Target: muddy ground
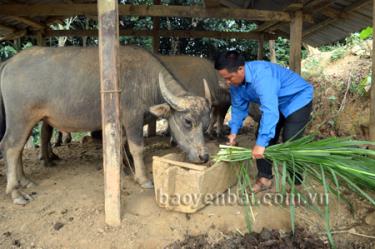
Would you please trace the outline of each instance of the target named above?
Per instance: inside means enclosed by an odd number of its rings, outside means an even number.
[[[122,176],[122,223],[120,227],[114,228],[105,225],[104,216],[102,156],[101,144],[90,141],[84,144],[77,142],[54,149],[61,159],[54,168],[44,168],[38,159],[38,149],[25,150],[23,159],[26,174],[39,185],[25,191],[33,196],[34,200],[26,206],[16,206],[4,192],[6,184],[4,162],[0,161],[0,248],[41,248],[45,249],[80,248],[162,248],[187,238],[202,235],[208,246],[223,243],[235,245],[247,231],[244,219],[244,207],[240,205],[209,206],[194,214],[186,214],[168,211],[161,208],[155,203],[153,190],[144,190],[134,183],[131,176]],[[367,204],[354,199],[352,200],[358,210],[353,217],[343,205],[331,202],[333,212],[331,221],[336,232],[335,237],[340,248],[375,248],[373,239],[365,238],[361,235],[375,235],[375,209]],[[264,228],[276,229],[278,233],[284,234],[290,231],[289,209],[271,205],[261,205],[254,208],[254,231],[259,232]],[[327,245],[323,224],[317,216],[300,206],[297,210],[297,224],[305,229],[315,239],[320,239]],[[146,150],[145,161],[151,172],[152,156],[166,154],[179,151],[177,147],[171,147],[167,137],[146,138]],[[253,132],[240,135],[240,146],[250,146],[253,140]],[[212,155],[217,151],[219,143],[215,140],[207,140]],[[222,247],[215,248],[241,248],[239,247]],[[184,247],[188,248],[204,248],[202,247]],[[360,235],[352,235],[353,231]],[[294,247],[298,248],[313,248],[311,247]]]

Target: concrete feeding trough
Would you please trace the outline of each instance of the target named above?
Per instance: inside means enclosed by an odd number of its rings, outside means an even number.
[[[184,162],[184,155],[180,154],[169,154],[163,157],[153,156],[153,173],[156,201],[160,207],[170,210],[188,213],[193,213],[213,202],[214,199],[237,183],[239,169],[239,165],[235,165],[223,162],[217,162],[210,166],[200,165]]]

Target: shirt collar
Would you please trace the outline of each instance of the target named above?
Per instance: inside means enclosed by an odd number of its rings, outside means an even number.
[[[252,75],[251,71],[250,62],[245,62],[244,68],[245,72],[245,83],[251,83],[253,79],[252,80]]]

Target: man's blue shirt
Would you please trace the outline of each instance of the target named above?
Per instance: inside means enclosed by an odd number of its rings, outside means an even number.
[[[237,134],[242,125],[243,120],[248,116],[248,108],[250,101],[259,104],[262,115],[256,144],[264,147],[268,146],[269,142],[275,135],[275,129],[279,119],[279,111],[286,117],[311,102],[313,98],[313,86],[296,73],[277,64],[264,61],[253,61],[245,63],[245,82],[239,86],[231,86],[230,89],[232,104],[231,118],[230,125],[232,134]]]

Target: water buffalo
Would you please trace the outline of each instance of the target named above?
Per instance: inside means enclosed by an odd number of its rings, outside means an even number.
[[[212,62],[206,59],[198,57],[185,55],[173,56],[164,56],[158,55],[158,57],[164,64],[167,69],[175,76],[179,83],[191,92],[196,95],[204,97],[205,93],[204,85],[202,84],[202,80],[206,80],[212,96],[212,113],[209,126],[207,132],[209,135],[213,135],[213,127],[216,122],[216,136],[223,136],[223,124],[225,116],[231,104],[231,100],[229,90],[225,84],[225,80],[217,73]],[[51,161],[59,158],[53,153],[52,148],[49,143],[52,132],[52,128],[48,126],[48,124],[43,123],[41,131],[41,144],[40,159],[42,159],[45,166],[52,166],[55,164]],[[249,115],[258,123],[260,119],[259,105],[253,103],[249,105]],[[150,119],[149,127],[154,128],[148,135],[155,133],[156,125],[150,125],[156,122],[156,119]]]
[[[28,187],[34,184],[24,174],[22,163],[22,151],[32,128],[40,120],[64,132],[93,131],[101,129],[99,62],[98,50],[94,48],[44,48],[36,47],[24,51],[10,59],[6,64],[0,74],[0,84],[2,100],[0,108],[0,123],[6,120],[6,130],[0,146],[3,152],[7,167],[7,180],[6,193],[11,194],[14,204],[24,204],[28,202],[28,196],[19,190],[20,187]],[[119,56],[121,99],[121,122],[126,134],[131,153],[135,163],[135,179],[142,187],[151,188],[153,184],[147,177],[143,159],[143,124],[148,118],[156,116],[168,119],[171,132],[179,145],[187,154],[191,161],[200,163],[208,161],[209,157],[204,141],[203,132],[209,125],[210,111],[210,92],[206,85],[206,98],[195,96],[186,91],[173,76],[154,55],[142,48],[130,47],[120,47]]]

